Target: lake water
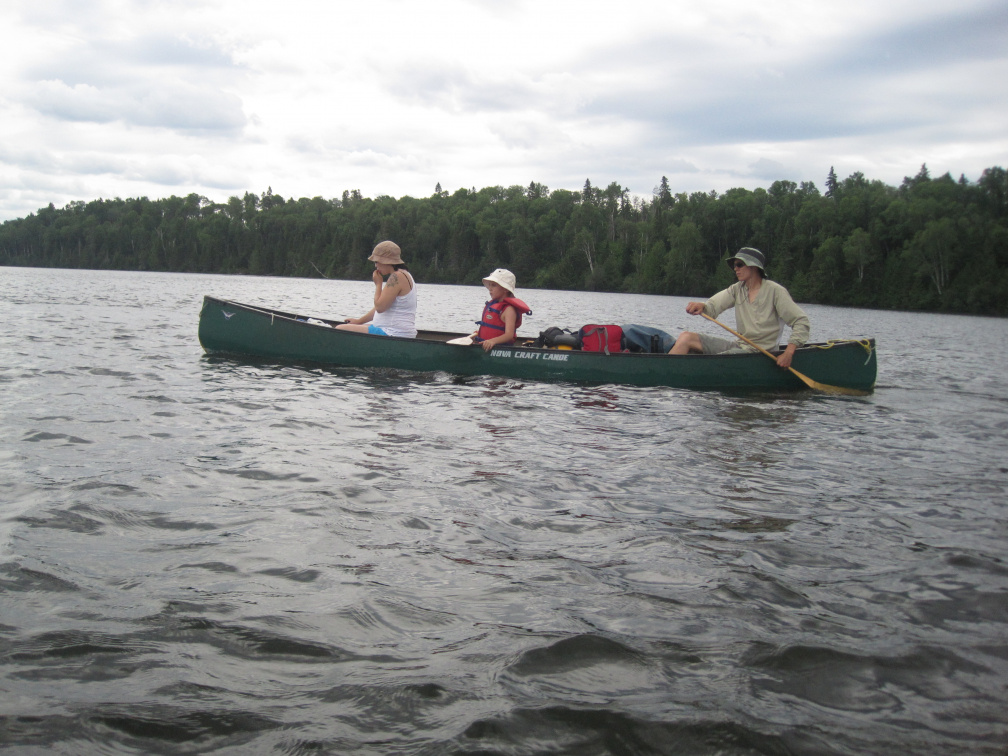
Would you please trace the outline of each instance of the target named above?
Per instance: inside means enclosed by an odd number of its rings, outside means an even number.
[[[731,395],[666,389],[526,383],[496,379],[263,365],[205,357],[196,336],[204,293],[319,316],[359,315],[370,307],[370,282],[0,268],[0,750],[11,753],[428,754],[1005,754],[1008,739],[1008,320],[809,307],[814,339],[875,336],[879,347],[879,387],[866,398],[797,394]],[[684,314],[684,298],[519,290],[535,311],[522,333],[593,322],[718,329]],[[420,285],[420,327],[464,331],[482,310],[483,288]]]

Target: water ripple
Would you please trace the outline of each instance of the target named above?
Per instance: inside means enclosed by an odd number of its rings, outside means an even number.
[[[369,302],[366,282],[4,269],[0,299],[33,332],[0,331],[0,431],[0,689],[0,747],[16,752],[97,753],[650,754],[895,753],[1001,754],[1008,739],[1004,680],[1008,679],[1008,392],[1003,381],[1008,324],[990,320],[810,307],[817,334],[855,326],[880,338],[880,384],[870,397],[710,393],[268,364],[202,356],[195,334],[200,298],[206,292],[320,315]],[[686,324],[677,298],[539,291],[537,311],[571,326],[588,311],[620,312],[630,322]],[[424,287],[424,316],[434,327],[452,328],[483,307],[479,287]]]

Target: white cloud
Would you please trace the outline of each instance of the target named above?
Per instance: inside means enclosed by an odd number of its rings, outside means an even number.
[[[202,193],[218,201],[269,187],[286,196],[339,196],[345,188],[369,194],[429,196],[438,182],[446,189],[541,182],[552,188],[580,189],[586,177],[603,186],[615,181],[646,197],[665,174],[674,192],[764,186],[777,179],[822,181],[832,165],[841,177],[855,171],[894,184],[926,162],[934,174],[949,171],[976,179],[983,168],[1008,163],[1008,138],[1004,133],[1008,104],[1008,10],[1000,0],[965,0],[952,6],[937,0],[854,1],[832,5],[775,0],[757,5],[740,1],[630,0],[622,5],[586,0],[575,7],[554,0],[494,2],[447,0],[435,6],[403,0],[328,3],[220,0],[55,2],[38,4],[15,0],[0,33],[0,220],[23,215],[47,204],[99,197]]]

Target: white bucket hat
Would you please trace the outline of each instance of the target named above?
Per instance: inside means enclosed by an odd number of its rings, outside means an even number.
[[[516,279],[513,273],[506,269],[496,269],[489,275],[481,280],[485,283],[489,281],[498,284],[509,291],[513,297],[516,293]]]

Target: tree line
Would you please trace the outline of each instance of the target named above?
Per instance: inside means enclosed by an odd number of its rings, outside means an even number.
[[[768,255],[767,275],[789,288],[796,301],[846,306],[1008,316],[1008,173],[1000,167],[987,168],[976,182],[946,174],[934,179],[924,166],[896,188],[856,173],[840,181],[831,168],[822,193],[812,182],[777,181],[767,188],[674,194],[664,176],[650,198],[635,197],[615,182],[602,189],[587,180],[581,191],[551,190],[542,184],[443,191],[439,184],[430,198],[363,197],[359,191],[344,191],[341,198],[285,199],[269,190],[216,204],[202,196],[74,201],[62,208],[52,206],[0,225],[0,265],[367,279],[372,266],[366,259],[376,242],[390,238],[400,245],[411,272],[422,282],[476,285],[493,268],[508,267],[516,274],[520,287],[648,293],[705,297],[734,280],[723,260],[741,246],[755,246]]]

